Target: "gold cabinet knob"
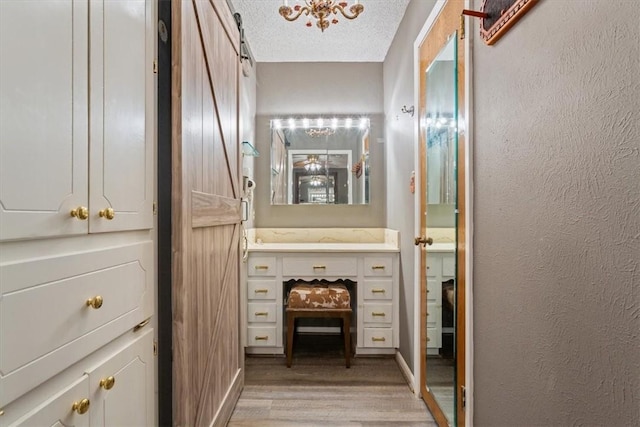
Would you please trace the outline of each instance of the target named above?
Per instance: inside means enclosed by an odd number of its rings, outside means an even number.
[[[109,376],[109,377],[102,379],[101,380],[99,384],[100,386],[101,387],[106,390],[110,390],[114,386],[115,382],[115,378],[113,376]]]
[[[87,220],[89,216],[89,212],[87,208],[82,206],[80,206],[70,211],[70,216],[74,217],[80,220]]]
[[[115,213],[114,209],[110,208],[106,208],[99,211],[99,216],[108,219],[106,220],[110,220],[114,219],[115,215]]]
[[[72,406],[72,410],[76,412],[80,415],[84,414],[88,411],[90,406],[90,400],[85,398],[78,402],[74,402]]]
[[[86,305],[91,307],[95,309],[99,309],[103,304],[103,297],[102,297],[98,295],[92,298],[86,300]]]

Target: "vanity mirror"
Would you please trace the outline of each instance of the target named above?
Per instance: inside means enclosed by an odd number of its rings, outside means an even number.
[[[297,119],[274,119],[270,121],[271,139],[271,204],[369,204],[370,161],[369,156],[370,122],[368,118],[332,117],[333,118]]]

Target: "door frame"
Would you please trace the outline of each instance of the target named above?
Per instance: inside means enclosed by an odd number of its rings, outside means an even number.
[[[459,425],[471,426],[473,422],[473,297],[472,289],[473,265],[473,217],[472,122],[472,59],[473,31],[469,28],[471,20],[464,16],[464,73],[459,79],[459,91],[464,93],[464,103],[459,103],[459,110],[464,116],[464,136],[458,148],[458,191],[462,196],[459,202],[461,206],[458,224],[458,228],[462,229],[458,246],[457,272],[458,282],[457,297],[463,304],[457,316],[462,333],[456,336],[457,347],[462,349],[462,357],[457,358],[457,372],[462,374],[459,384],[465,386],[466,402],[464,410],[457,408]],[[414,313],[414,391],[417,397],[422,395],[423,377],[422,346],[426,340],[423,329],[424,319],[422,302],[423,296],[421,279],[425,274],[425,268],[422,264],[422,249],[417,248],[414,252],[414,300],[421,303]],[[447,0],[437,0],[432,10],[415,40],[413,48],[414,58],[414,105],[420,106],[421,95],[420,46],[430,32],[438,23],[438,19],[448,3]],[[424,154],[421,150],[420,119],[422,111],[414,117],[414,149],[416,154],[413,169],[419,172],[415,184],[416,194],[421,195],[424,184],[420,175]],[[423,207],[420,198],[415,206],[414,230],[417,237],[423,231],[421,222]],[[434,412],[432,407],[437,405],[431,397],[432,402],[429,406],[440,425],[447,425],[444,416],[438,407]],[[460,0],[466,9],[472,8],[472,0]],[[460,399],[460,388],[456,386],[456,396]],[[457,26],[460,31],[460,17],[457,15]]]

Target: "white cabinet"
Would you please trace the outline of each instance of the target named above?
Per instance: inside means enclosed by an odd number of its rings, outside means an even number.
[[[152,228],[154,119],[153,30],[152,0],[30,2],[9,0],[0,2],[0,94],[0,240],[8,240],[84,234],[96,232]]]
[[[246,353],[269,354],[280,354],[284,352],[283,341],[283,326],[285,290],[285,282],[292,279],[305,280],[323,279],[331,281],[347,279],[356,283],[356,295],[352,297],[356,335],[356,354],[393,354],[399,345],[399,313],[398,309],[399,259],[397,251],[359,252],[358,245],[347,245],[352,249],[317,251],[268,251],[250,250],[247,263],[246,302]]]
[[[57,426],[64,425],[100,427],[117,426],[151,426],[156,424],[154,396],[153,329],[130,333],[94,355],[70,367],[66,373],[54,378],[3,409],[4,413],[0,419],[0,426]]]
[[[96,425],[97,419],[70,409],[74,401],[91,400],[93,414],[99,409],[92,370],[109,362],[109,371],[130,379],[125,394],[110,392],[105,408],[124,407],[122,414],[99,416],[109,424],[152,425],[154,393],[154,360],[149,354],[153,337],[145,332],[145,352],[135,349],[136,357],[117,355],[134,326],[154,315],[155,273],[153,218],[155,119],[155,0],[74,0],[42,1],[2,0],[0,4],[0,281],[0,412],[0,425]],[[133,404],[144,406],[144,415],[130,413]]]
[[[427,349],[437,350],[442,347],[442,335],[443,331],[442,322],[442,282],[455,278],[455,252],[428,252],[427,257]]]

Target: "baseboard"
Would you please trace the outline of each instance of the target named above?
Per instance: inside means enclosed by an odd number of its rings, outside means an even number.
[[[416,395],[414,387],[415,378],[408,365],[399,350],[396,353],[396,360],[401,371],[412,393]]]
[[[223,427],[227,425],[242,391],[244,383],[244,370],[240,369],[239,368],[232,383],[226,393],[222,403],[209,427]]]

